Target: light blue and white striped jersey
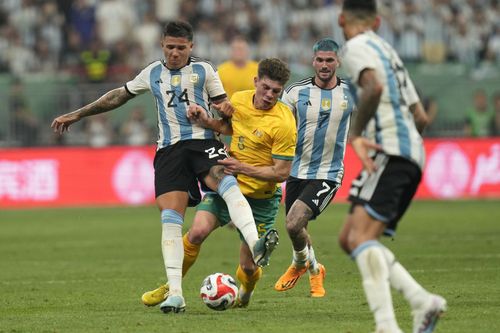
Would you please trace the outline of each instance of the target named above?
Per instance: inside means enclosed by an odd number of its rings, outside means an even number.
[[[346,83],[337,77],[337,85],[332,89],[321,89],[314,82],[314,78],[308,78],[292,84],[285,91],[282,98],[283,102],[290,106],[295,115],[296,119],[298,136],[296,150],[290,175],[300,179],[324,179],[334,181],[341,184],[344,173],[344,158],[351,115],[354,108],[354,100]]]
[[[154,97],[158,115],[159,137],[157,143],[157,149],[172,145],[182,140],[197,139],[212,139],[216,137],[213,131],[201,127],[189,121],[186,114],[187,109],[191,103],[196,103],[208,111],[211,99],[218,98],[226,95],[215,68],[208,62],[195,57],[190,57],[186,66],[176,70],[169,70],[163,61],[154,62],[141,71],[134,79],[126,83],[125,87],[129,93],[134,95],[143,93],[150,90]],[[214,116],[209,110],[209,115]]]
[[[384,88],[378,108],[374,116],[367,125],[364,135],[381,145],[385,154],[400,156],[415,162],[422,168],[425,162],[425,155],[422,138],[416,128],[413,115],[410,111],[410,106],[420,101],[418,95],[405,67],[394,49],[379,36],[372,31],[367,31],[347,41],[340,53],[342,65],[358,89],[358,96],[361,91],[358,81],[362,71],[366,69],[373,69]]]

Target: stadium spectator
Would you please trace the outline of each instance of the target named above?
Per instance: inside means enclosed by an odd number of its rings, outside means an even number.
[[[10,137],[14,145],[25,147],[37,146],[39,137],[39,122],[37,118],[29,108],[27,99],[24,90],[24,84],[20,79],[16,78],[12,81],[10,89],[8,103],[9,108],[10,130],[11,130]]]
[[[151,127],[147,124],[145,116],[145,109],[141,106],[136,106],[130,113],[129,117],[122,125],[120,131],[121,136],[124,143],[128,145],[136,146],[140,146],[145,145],[150,143],[152,138],[152,131]]]
[[[137,23],[137,18],[134,9],[129,2],[117,0],[103,0],[96,3],[95,15],[98,32],[98,36],[106,47],[111,47],[116,43],[121,40],[127,39],[132,33],[134,25]]]
[[[52,124],[53,129],[61,133],[67,131],[70,125],[86,117],[113,110],[137,95],[150,91],[155,99],[158,110],[158,126],[160,130],[157,150],[154,163],[156,203],[161,212],[162,230],[162,238],[161,245],[167,277],[170,287],[170,296],[159,306],[164,313],[185,311],[185,303],[182,293],[182,264],[183,252],[182,227],[184,216],[189,200],[200,196],[197,184],[198,180],[213,191],[219,193],[227,204],[232,221],[242,234],[251,251],[254,262],[260,266],[266,263],[277,242],[277,231],[271,230],[259,239],[251,209],[239,188],[235,176],[224,174],[224,167],[217,162],[228,156],[223,144],[215,138],[215,133],[190,122],[187,117],[185,111],[189,105],[199,103],[206,111],[210,102],[225,117],[232,115],[233,109],[227,98],[217,73],[210,63],[191,57],[193,45],[193,30],[189,23],[182,21],[172,21],[165,26],[161,43],[165,59],[150,64],[124,86],[109,91],[97,100],[77,110],[55,118]]]
[[[476,67],[479,63],[480,52],[482,45],[479,34],[476,31],[472,30],[467,21],[460,15],[450,34],[450,54],[452,58],[459,62],[472,67]]]
[[[281,189],[277,183],[285,180],[290,172],[296,141],[295,119],[287,106],[277,101],[290,75],[287,65],[278,59],[265,59],[260,62],[254,89],[234,93],[231,101],[235,108],[231,125],[223,121],[214,121],[206,116],[205,111],[199,106],[191,106],[188,113],[192,119],[213,130],[232,136],[231,153],[232,157],[221,162],[226,167],[226,171],[237,175],[238,182],[252,209],[257,228],[262,236],[265,232],[273,229],[281,197]],[[184,246],[184,259],[182,267],[184,276],[198,257],[202,244],[212,231],[221,226],[227,225],[231,220],[227,207],[221,197],[214,193],[207,193],[198,207],[192,226],[183,238]],[[250,247],[243,241],[240,247],[240,262],[236,272],[236,277],[241,282],[236,303],[240,307],[247,307],[256,285],[262,274],[262,269],[253,263]],[[170,285],[166,284],[152,291],[146,292],[142,297],[144,304],[151,306],[162,302],[169,290]]]
[[[420,61],[421,57],[424,22],[417,6],[412,0],[405,0],[403,3],[403,7],[400,15],[397,15],[395,19],[397,21],[399,40],[397,48],[402,59],[408,61],[415,62]]]
[[[7,60],[9,65],[10,73],[17,77],[24,77],[33,71],[36,67],[36,59],[33,50],[22,43],[22,40],[18,34],[16,30],[11,30],[9,38],[9,46],[7,50]]]
[[[89,47],[92,41],[95,37],[96,26],[95,11],[95,7],[87,0],[77,0],[72,3],[68,16],[68,27],[72,29],[78,36],[81,43],[81,47],[85,48]]]
[[[230,59],[224,62],[218,66],[218,72],[225,90],[230,99],[235,92],[245,90],[249,90],[254,88],[254,79],[257,75],[258,63],[250,59],[250,50],[247,41],[241,36],[237,36],[232,40],[231,45]]]
[[[423,47],[422,51],[424,60],[430,63],[443,63],[446,59],[447,46],[446,42],[449,32],[449,28],[452,18],[452,13],[449,7],[440,1],[430,1],[423,4],[422,13],[424,23],[423,30]]]
[[[103,114],[100,114],[88,119],[85,126],[85,132],[87,139],[87,144],[91,147],[96,148],[100,148],[108,146],[113,142],[114,138],[114,130],[111,124],[107,115]]]
[[[445,298],[430,293],[417,283],[400,263],[396,261],[394,254],[378,241],[383,233],[394,234],[398,222],[408,207],[416,191],[421,178],[424,160],[423,142],[420,134],[426,125],[427,119],[414,86],[401,60],[393,48],[372,31],[379,23],[375,0],[345,0],[339,22],[347,41],[343,49],[341,61],[353,83],[358,89],[357,114],[350,132],[350,141],[354,151],[361,161],[364,169],[356,180],[352,182],[349,199],[352,204],[339,238],[340,245],[354,260],[358,266],[369,307],[373,313],[376,325],[376,332],[401,333],[394,311],[390,287],[401,292],[411,307],[414,319],[413,332],[432,332],[440,315],[446,310]],[[391,67],[385,67],[382,59],[391,59]]]
[[[111,53],[108,49],[104,47],[99,39],[95,39],[90,43],[90,48],[81,52],[80,57],[81,61],[83,65],[85,76],[84,76],[87,81],[92,83],[103,82],[108,78],[108,74],[109,66],[111,59]]]
[[[144,63],[149,63],[161,58],[161,53],[159,53],[157,45],[159,40],[161,39],[161,28],[155,16],[154,11],[150,10],[144,14],[142,20],[138,26],[134,30],[134,34],[133,36],[135,41],[142,49],[144,56]]]
[[[46,44],[46,48],[49,56],[52,59],[49,61],[50,67],[54,67],[49,71],[52,73],[56,73],[60,64],[61,52],[63,48],[63,27],[65,19],[63,15],[58,12],[57,5],[54,0],[46,1],[42,4],[39,20],[37,23],[37,43],[40,48],[40,39],[42,44]]]
[[[32,0],[21,0],[21,6],[17,8],[12,11],[9,17],[9,21],[10,25],[14,28],[18,35],[20,44],[24,47],[29,48],[33,47],[35,45],[36,35],[36,25],[39,20],[41,10],[38,9],[36,3]]]
[[[286,183],[286,228],[293,245],[293,256],[291,265],[275,284],[274,288],[278,291],[285,291],[293,288],[301,276],[309,270],[310,293],[312,297],[323,297],[326,293],[323,284],[326,272],[325,267],[317,261],[312,244],[312,238],[307,229],[310,221],[315,220],[328,205],[334,197],[341,184],[344,172],[343,162],[351,114],[354,107],[354,100],[346,83],[336,76],[336,70],[339,66],[337,53],[340,46],[330,38],[320,40],[314,44],[312,63],[315,72],[314,76],[291,84],[283,95],[282,100],[290,106],[296,117],[299,138],[290,176]]]
[[[489,37],[487,44],[487,57],[490,62],[499,64],[500,62],[500,21],[495,27],[493,32],[492,33]]]
[[[467,136],[480,137],[484,137],[489,135],[490,129],[490,125],[493,118],[493,114],[488,104],[488,98],[486,93],[483,89],[479,89],[474,92],[473,101],[473,106],[466,111],[466,116],[465,120],[464,133]]]

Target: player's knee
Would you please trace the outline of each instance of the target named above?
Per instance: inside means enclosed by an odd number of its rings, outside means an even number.
[[[257,264],[256,266],[255,264],[251,258],[248,258],[248,260],[240,260],[240,266],[243,271],[247,276],[251,276],[255,273],[258,268]]]
[[[199,245],[205,240],[209,233],[205,228],[193,225],[189,231],[188,235],[188,239],[190,243],[197,245]]]

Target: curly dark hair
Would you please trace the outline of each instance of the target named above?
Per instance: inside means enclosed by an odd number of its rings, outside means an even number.
[[[277,58],[267,58],[260,61],[258,67],[258,78],[261,79],[264,77],[267,77],[272,80],[278,82],[284,86],[290,77],[290,71],[287,64],[283,61]]]

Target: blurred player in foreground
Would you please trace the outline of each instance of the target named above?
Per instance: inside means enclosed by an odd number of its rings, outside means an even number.
[[[296,153],[293,163],[291,174],[286,183],[286,227],[293,244],[293,257],[292,264],[276,283],[274,288],[278,291],[285,291],[293,288],[302,275],[309,269],[310,293],[312,297],[323,297],[326,292],[323,285],[326,272],[325,267],[317,261],[310,236],[307,230],[309,222],[319,216],[332,200],[341,184],[344,173],[344,158],[351,115],[354,105],[354,101],[345,82],[336,76],[336,70],[339,65],[337,54],[339,47],[335,41],[329,38],[318,40],[313,47],[313,65],[315,76],[294,83],[287,88],[281,100],[291,107],[297,120],[298,138]]]
[[[254,80],[255,90],[236,92],[230,100],[235,110],[230,122],[210,118],[204,109],[197,105],[191,105],[188,111],[189,118],[203,126],[224,134],[232,135],[231,154],[230,158],[219,161],[225,168],[226,173],[237,175],[238,183],[252,210],[259,234],[273,229],[281,197],[281,190],[278,183],[284,181],[289,175],[295,150],[296,136],[295,120],[289,108],[278,100],[290,75],[287,65],[280,59],[263,59],[259,64],[258,75]],[[201,249],[201,245],[211,232],[220,226],[228,224],[231,220],[226,204],[217,193],[207,193],[198,207],[193,223],[189,231],[183,236],[184,248],[183,276],[194,263]],[[250,250],[246,242],[242,242],[240,250],[240,263],[237,269],[236,275],[241,284],[239,290],[237,305],[241,307],[247,307],[256,284],[262,274],[262,269],[254,264]],[[150,307],[159,303],[169,294],[169,285],[167,284],[147,293],[142,296],[142,302]]]
[[[359,269],[368,304],[374,315],[377,333],[402,333],[397,323],[393,307],[390,286],[401,292],[410,305],[413,313],[413,333],[428,333],[433,331],[438,319],[446,309],[445,298],[430,293],[414,280],[407,271],[395,258],[394,254],[378,240],[383,233],[393,234],[398,222],[408,207],[420,182],[425,158],[421,133],[427,123],[427,118],[410,77],[401,60],[393,48],[373,31],[380,22],[377,13],[375,0],[345,0],[339,21],[347,41],[341,53],[341,62],[358,90],[357,115],[351,130],[350,142],[355,152],[362,162],[364,169],[356,180],[352,182],[349,198],[352,205],[339,239],[341,247],[355,260]]]
[[[185,211],[191,195],[198,193],[197,180],[220,195],[227,204],[233,222],[249,245],[253,260],[259,265],[266,263],[277,241],[276,230],[271,230],[259,240],[251,209],[239,188],[235,176],[224,174],[224,166],[217,161],[228,157],[224,145],[216,139],[215,133],[189,121],[185,112],[190,105],[197,104],[208,111],[211,102],[224,116],[230,116],[234,110],[228,101],[217,73],[210,63],[191,56],[193,45],[193,28],[185,21],[172,21],[165,26],[161,43],[165,60],[153,62],[122,87],[110,91],[97,100],[75,111],[56,118],[52,124],[53,129],[62,133],[67,130],[71,124],[85,117],[113,110],[139,94],[151,90],[157,106],[159,134],[158,145],[154,162],[156,203],[161,212],[162,232],[161,244],[167,278],[170,285],[170,296],[160,305],[161,311],[177,313],[185,311],[185,303],[182,293],[182,266],[183,254],[182,227]]]

